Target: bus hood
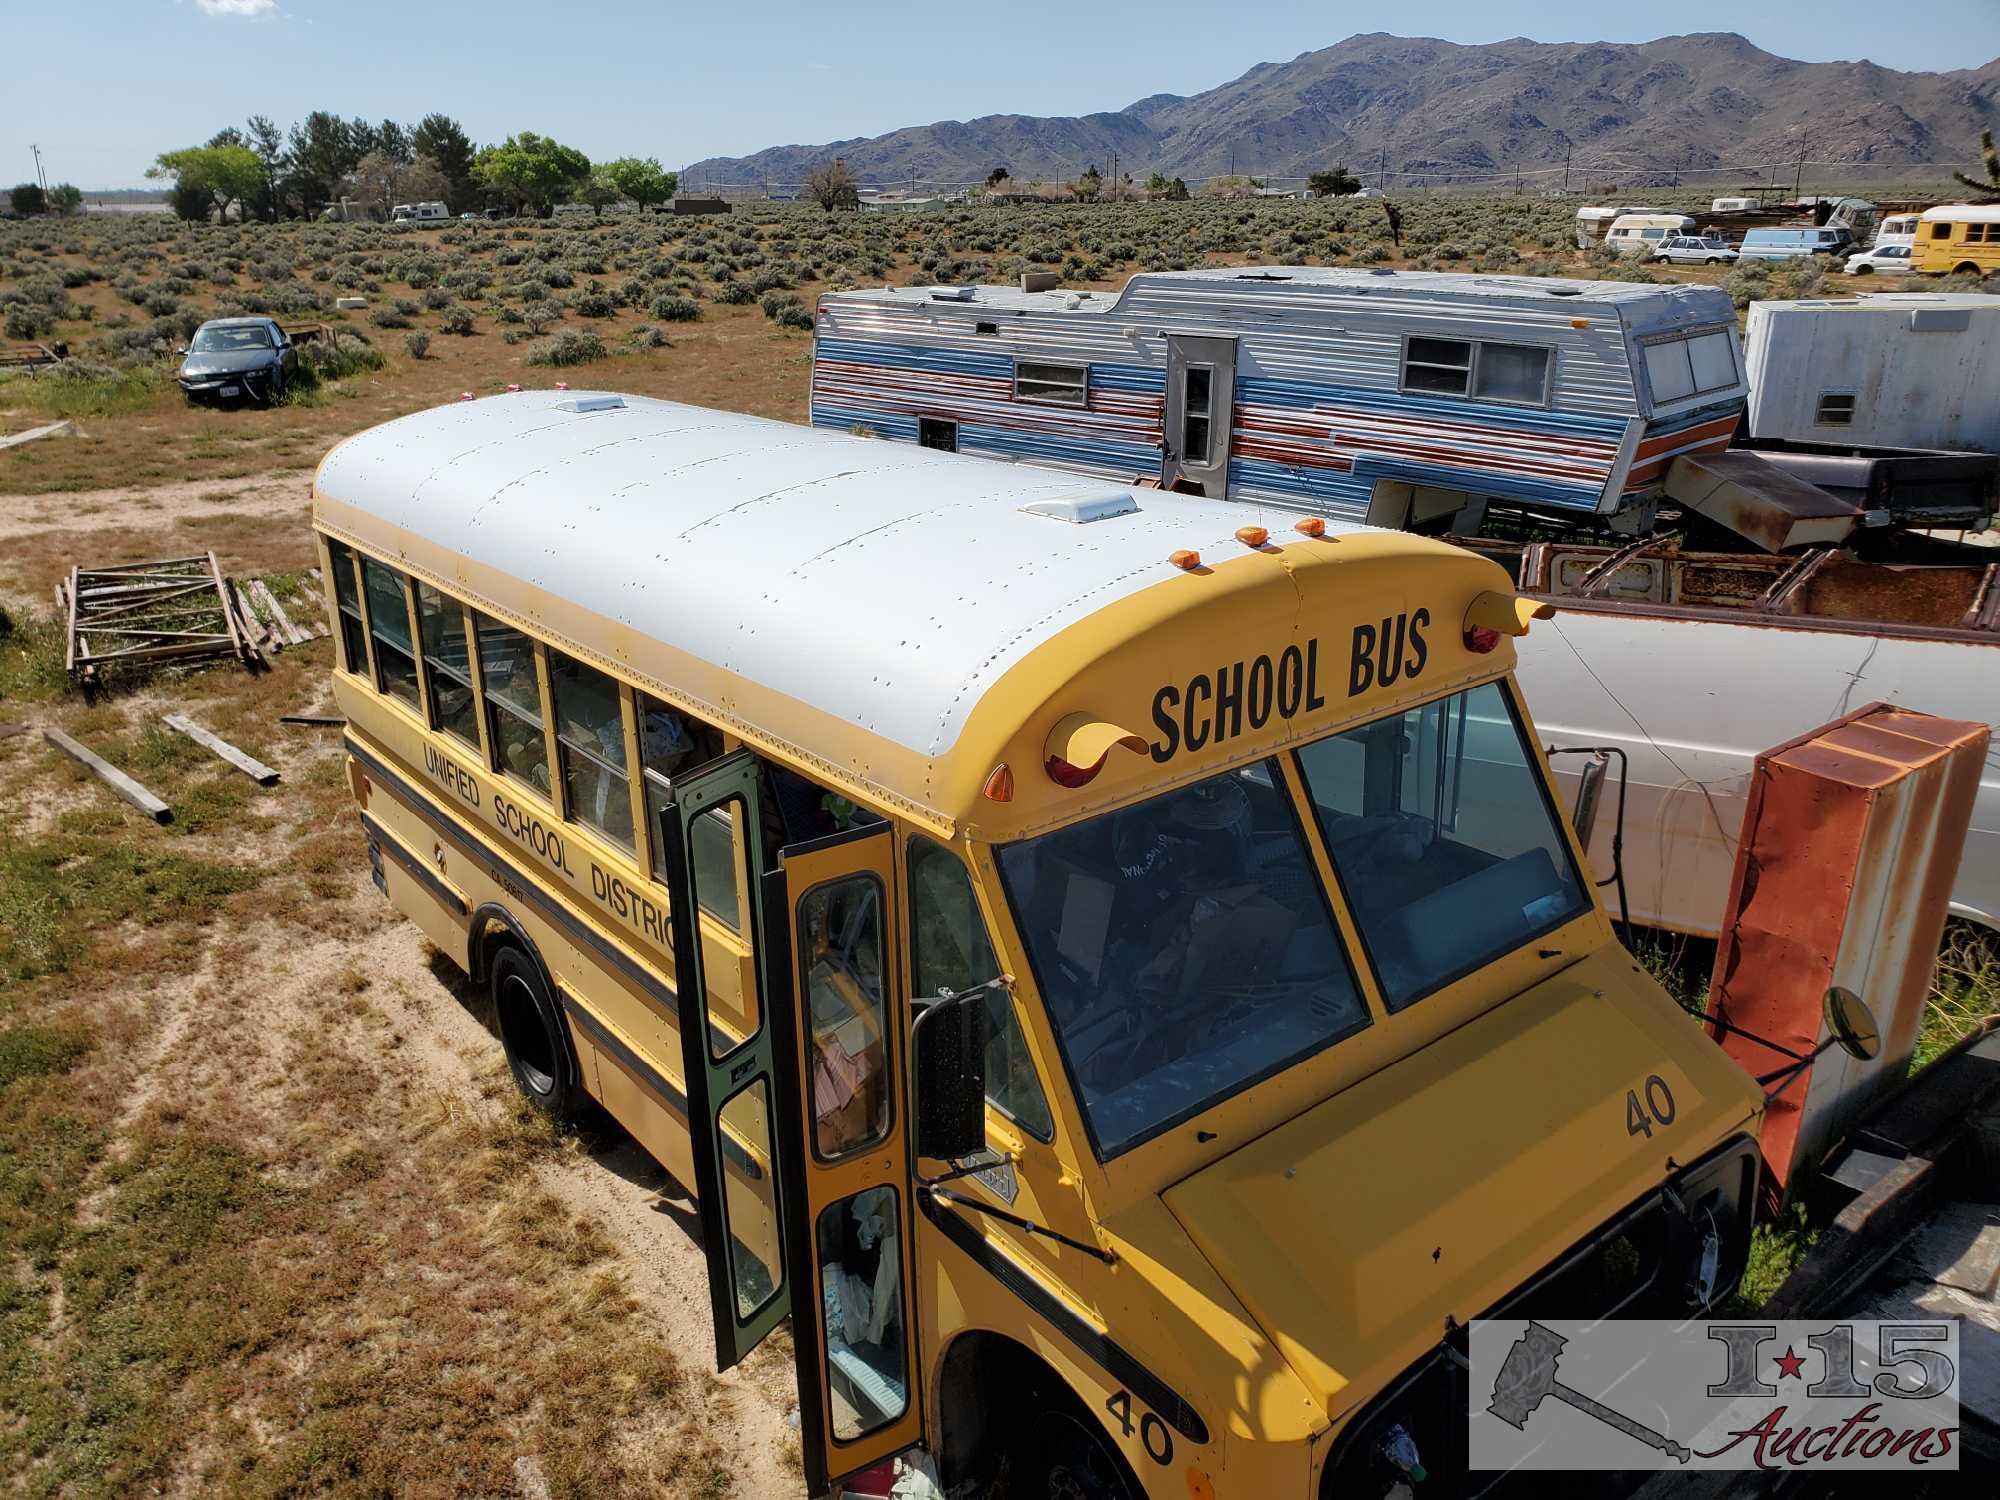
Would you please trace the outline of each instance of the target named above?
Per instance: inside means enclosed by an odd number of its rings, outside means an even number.
[[[1166,1206],[1335,1421],[1366,1400],[1444,1337],[1447,1315],[1462,1322],[1484,1312],[1634,1200],[1658,1188],[1674,1163],[1686,1165],[1743,1128],[1762,1103],[1757,1087],[1618,948],[1608,947],[1399,1061],[1165,1191]]]

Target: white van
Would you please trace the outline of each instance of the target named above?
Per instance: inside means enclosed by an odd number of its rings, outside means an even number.
[[[446,203],[433,201],[413,204],[399,204],[392,207],[391,222],[424,223],[438,223],[448,221],[451,216]]]
[[[1920,220],[1920,215],[1912,213],[1885,217],[1881,222],[1870,248],[1871,250],[1894,246],[1914,246]]]
[[[1695,219],[1685,215],[1653,212],[1626,212],[1613,221],[1605,242],[1622,254],[1636,254],[1655,250],[1661,241],[1671,236],[1693,235],[1696,231]]]

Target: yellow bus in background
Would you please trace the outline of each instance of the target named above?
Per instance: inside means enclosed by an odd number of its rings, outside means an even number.
[[[1912,266],[1916,271],[1937,274],[1961,273],[1984,276],[2000,271],[2000,204],[1981,205],[1948,205],[1931,208],[1921,213],[1912,250]]]
[[[1474,1315],[1686,1315],[1728,1293],[1747,1258],[1761,1095],[1614,940],[1512,679],[1513,641],[1535,614],[1496,565],[1440,541],[1302,519],[1267,534],[1242,507],[619,395],[530,391],[393,420],[337,446],[315,476],[314,513],[340,645],[334,681],[367,848],[386,896],[490,993],[511,1070],[532,1100],[564,1117],[601,1104],[699,1199],[720,1365],[734,1364],[787,1315],[794,1325],[806,1484],[814,1495],[920,1445],[956,1494],[1007,1472],[1014,1493],[1112,1500],[1385,1494],[1420,1470],[1447,1489],[1464,1464],[1463,1328]]]

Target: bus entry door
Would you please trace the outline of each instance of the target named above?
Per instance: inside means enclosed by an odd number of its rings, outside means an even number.
[[[773,1026],[790,1056],[781,1063],[784,1095],[780,1128],[798,1210],[791,1221],[790,1260],[798,1269],[794,1319],[803,1460],[812,1495],[922,1440],[912,1310],[907,1089],[904,1084],[910,1019],[895,945],[897,886],[890,824],[877,822],[780,851],[785,908],[789,915],[792,970],[785,1000],[773,1006]]]
[[[767,922],[760,767],[752,754],[740,751],[673,783],[671,799],[659,809],[657,830],[666,866],[688,1121],[703,1248],[707,1255],[718,1370],[728,1370],[748,1355],[793,1309],[794,1287],[786,1251],[786,1220],[796,1209],[784,1191],[783,1157],[788,1143],[778,1127],[780,1096],[772,999],[789,983],[785,922]],[[751,994],[722,974],[713,992],[705,969],[699,914],[703,889],[730,886],[743,896],[739,923],[756,978]],[[726,841],[713,838],[719,812],[735,835]]]

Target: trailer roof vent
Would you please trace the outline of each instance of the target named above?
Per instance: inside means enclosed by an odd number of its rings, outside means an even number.
[[[625,408],[624,398],[618,395],[572,396],[556,403],[554,409],[573,414],[585,414]]]
[[[1294,278],[1289,274],[1266,271],[1238,273],[1236,279],[1251,281],[1282,282],[1290,281]]]
[[[1393,277],[1396,273],[1393,269],[1387,268],[1374,268],[1370,270],[1369,274],[1380,277]]]
[[[1020,507],[1023,513],[1075,524],[1087,524],[1139,512],[1140,508],[1132,495],[1125,490],[1093,495],[1064,497],[1039,501]]]
[[[974,300],[976,288],[970,285],[957,287],[933,289],[930,293],[931,300],[953,302],[969,302]]]
[[[1574,297],[1582,295],[1582,289],[1577,287],[1551,287],[1542,288],[1546,294],[1557,297]]]

